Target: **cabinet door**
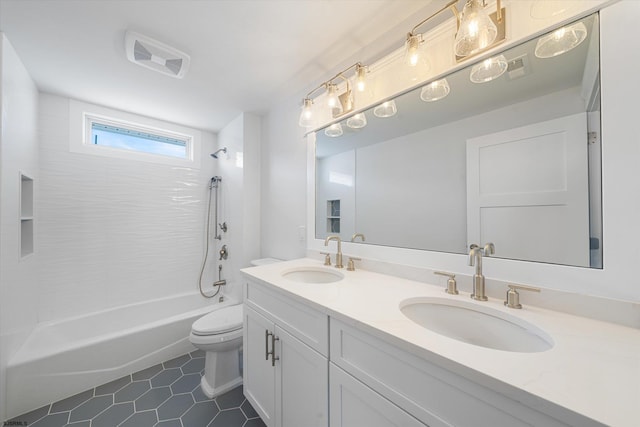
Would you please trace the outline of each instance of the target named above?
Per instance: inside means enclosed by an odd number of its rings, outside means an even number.
[[[330,401],[331,427],[360,427],[364,426],[371,427],[424,427],[425,425],[341,369],[330,363]]]
[[[276,325],[276,335],[279,339],[276,348],[276,356],[280,358],[276,362],[277,371],[276,376],[276,394],[278,398],[276,409],[277,427],[328,427],[328,359]]]
[[[274,332],[274,324],[263,316],[245,305],[244,310],[243,366],[244,395],[268,427],[275,427],[275,381],[276,369],[272,366],[271,357],[266,361],[267,344],[271,350],[271,340],[265,337],[266,332]]]

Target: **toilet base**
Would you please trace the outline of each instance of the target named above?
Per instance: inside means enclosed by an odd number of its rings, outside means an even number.
[[[212,398],[222,394],[234,388],[243,382],[240,370],[239,349],[236,347],[231,350],[215,352],[211,351],[206,352],[205,366],[205,370],[201,380],[201,388],[203,392],[208,398]]]
[[[238,377],[231,381],[225,384],[219,386],[215,388],[211,387],[207,381],[206,376],[202,376],[200,385],[203,392],[208,398],[214,398],[229,391],[243,383],[242,377]]]

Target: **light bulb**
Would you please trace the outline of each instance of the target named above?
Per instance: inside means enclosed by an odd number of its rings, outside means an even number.
[[[343,135],[343,131],[342,127],[340,123],[335,123],[333,124],[327,128],[326,128],[324,132],[326,136],[333,137],[338,137]]]
[[[409,33],[406,40],[405,47],[405,63],[409,66],[413,67],[417,66],[420,61],[420,53],[419,49],[422,42],[421,34],[414,35]]]
[[[395,101],[391,100],[378,105],[374,109],[374,114],[376,117],[385,118],[393,116],[397,113],[397,107]]]
[[[468,0],[463,9],[460,26],[456,34],[454,46],[455,54],[460,57],[465,57],[479,52],[488,47],[495,41],[498,31],[496,26],[484,9],[481,0]]]
[[[538,39],[535,50],[536,57],[541,58],[550,58],[568,52],[583,42],[587,36],[587,29],[583,22],[564,27],[557,30]]]
[[[362,65],[358,64],[356,67],[356,87],[359,92],[364,92],[366,88],[366,67]]]
[[[304,98],[303,103],[299,120],[299,126],[307,128],[313,127],[315,125],[315,121],[312,108],[313,102],[311,98]]]
[[[503,54],[487,59],[473,66],[470,73],[470,80],[475,83],[486,83],[499,77],[507,70],[508,64],[506,59]]]
[[[421,91],[420,97],[423,101],[428,102],[433,102],[444,98],[450,93],[450,88],[448,82],[445,77],[445,79],[438,80],[430,83],[422,88]]]
[[[367,125],[367,121],[365,113],[358,113],[349,118],[346,123],[349,128],[355,129],[359,129],[364,127]]]
[[[327,83],[327,105],[333,117],[335,117],[341,114],[343,110],[342,105],[339,99],[337,92],[337,86],[332,83]]]

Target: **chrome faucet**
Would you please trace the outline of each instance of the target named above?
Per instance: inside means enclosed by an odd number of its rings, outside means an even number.
[[[475,274],[473,278],[473,293],[471,294],[471,298],[479,301],[487,301],[488,299],[485,292],[485,278],[482,273],[482,256],[489,256],[495,253],[495,247],[493,243],[488,243],[482,248],[475,244],[470,245],[469,260],[469,266],[475,266]]]
[[[334,240],[338,241],[337,242],[337,249],[335,265],[336,268],[344,268],[342,259],[343,257],[341,247],[341,240],[339,236],[335,235],[333,236],[329,236],[325,239],[324,246],[328,246],[329,241]]]

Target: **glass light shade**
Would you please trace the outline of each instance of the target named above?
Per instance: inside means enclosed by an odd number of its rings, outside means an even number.
[[[579,23],[565,27],[559,29],[538,39],[535,50],[535,56],[539,58],[550,58],[568,52],[583,42],[587,36],[587,28],[581,21]]]
[[[391,100],[378,105],[374,109],[374,114],[376,117],[385,118],[393,116],[397,113],[397,107],[395,101]]]
[[[327,86],[327,105],[333,117],[340,115],[343,111],[342,105],[339,98],[337,91],[337,86],[330,82]]]
[[[446,78],[429,83],[421,89],[420,99],[426,102],[432,102],[440,100],[444,98],[448,95],[450,91],[450,87]]]
[[[304,98],[303,104],[299,120],[299,126],[307,128],[313,127],[315,124],[315,118],[312,109],[313,101],[308,98]]]
[[[340,123],[335,123],[333,124],[327,128],[326,128],[324,132],[326,136],[333,137],[338,137],[343,135],[343,131],[342,127]]]
[[[358,129],[365,127],[367,125],[367,121],[365,113],[358,113],[349,118],[346,123],[349,128]]]
[[[498,31],[496,26],[487,13],[484,8],[481,0],[468,0],[463,9],[459,28],[455,38],[454,47],[455,54],[460,57],[465,57],[478,52],[488,47],[495,41]]]
[[[406,40],[405,47],[405,58],[404,60],[407,66],[413,67],[417,66],[421,61],[421,56],[420,47],[422,42],[422,38],[420,34],[414,35],[409,33]]]
[[[470,80],[475,83],[483,83],[491,81],[501,76],[507,70],[508,64],[504,55],[498,55],[498,56],[487,59],[473,66],[470,73]]]
[[[364,92],[366,88],[366,69],[363,65],[358,65],[356,68],[356,87],[359,93],[360,92]]]

